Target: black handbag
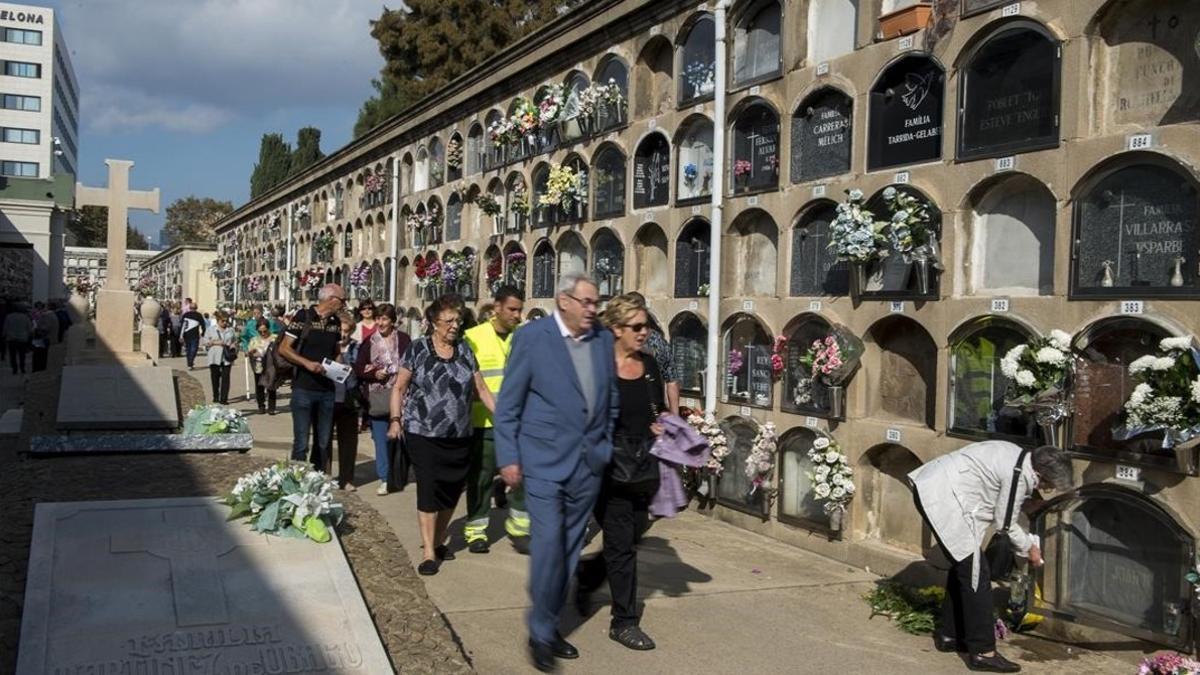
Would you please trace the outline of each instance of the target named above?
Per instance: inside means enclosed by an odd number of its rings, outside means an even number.
[[[618,435],[614,437],[612,458],[608,469],[610,482],[621,485],[624,490],[648,493],[656,491],[660,476],[658,459],[650,452],[655,440],[653,436],[636,437],[632,436]],[[651,419],[656,420],[659,413],[655,400],[652,379],[647,371],[643,376],[649,393]]]
[[[226,364],[227,365],[231,364],[236,360],[238,352],[237,347],[225,345],[223,348],[223,358]]]
[[[1011,576],[1016,566],[1014,553],[1011,541],[1007,533],[1012,521],[1016,490],[1025,458],[1029,453],[1029,449],[1023,449],[1020,454],[1013,470],[1006,510],[1002,529],[994,533],[983,555],[988,564],[991,580],[1003,580]]]

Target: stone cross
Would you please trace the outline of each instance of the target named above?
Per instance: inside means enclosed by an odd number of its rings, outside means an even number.
[[[151,191],[134,191],[129,189],[129,174],[134,162],[126,160],[105,159],[108,169],[108,188],[87,187],[80,183],[76,184],[75,201],[77,206],[103,206],[108,208],[107,225],[108,275],[105,287],[109,290],[128,290],[126,268],[126,242],[128,211],[132,209],[150,210],[157,215],[160,207],[160,192],[157,187]]]

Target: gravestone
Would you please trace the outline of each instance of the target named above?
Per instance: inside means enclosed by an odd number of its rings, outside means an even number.
[[[779,161],[779,121],[771,110],[764,105],[751,107],[737,122],[734,135],[734,182],[735,192],[774,188],[778,184]],[[748,173],[739,174],[738,167],[739,162],[748,162]]]
[[[609,148],[602,151],[599,158],[595,159],[594,182],[594,214],[597,218],[623,215],[625,210],[625,160],[618,151]]]
[[[756,405],[770,405],[773,385],[773,371],[771,361],[771,350],[768,346],[756,344],[746,346],[746,357],[747,365],[745,369],[748,373],[749,380],[748,387],[751,396],[750,401]]]
[[[1112,4],[1107,16],[1101,20],[1100,32],[1106,52],[1107,68],[1096,69],[1096,76],[1104,79],[1104,85],[1095,89],[1107,97],[1095,106],[1104,112],[1109,127],[1126,125],[1134,129],[1200,120],[1200,51],[1197,47],[1197,28],[1200,24],[1200,2],[1163,3],[1159,0],[1136,0],[1131,2]]]
[[[899,254],[892,254],[884,259],[870,263],[868,267],[870,271],[866,295],[876,298],[898,297],[911,298],[936,298],[939,292],[938,287],[939,273],[930,265],[927,270],[930,276],[928,294],[923,296],[919,293],[918,268]],[[930,223],[940,242],[940,230],[941,218],[939,209],[920,191],[905,185],[892,186],[898,190],[909,194],[925,204],[929,213]],[[882,189],[867,202],[866,207],[878,220],[890,221],[893,215],[893,210],[884,198]]]
[[[839,261],[829,246],[829,225],[836,216],[836,206],[830,203],[818,207],[810,211],[792,233],[792,252],[790,282],[790,295],[795,296],[846,296],[849,292],[849,274],[847,262]]]
[[[350,673],[388,673],[393,672],[339,544],[271,537],[251,532],[244,523],[225,523],[228,508],[209,497],[40,504],[36,507],[21,628],[18,673],[226,673],[230,675],[279,672]]]
[[[1079,295],[1194,295],[1196,290],[1198,196],[1189,179],[1175,171],[1158,165],[1131,165],[1114,172],[1093,185],[1076,203],[1076,255],[1074,275],[1074,292]]]
[[[670,146],[662,134],[655,134],[641,143],[635,156],[633,186],[634,209],[666,204],[669,198],[670,175]]]
[[[965,69],[960,103],[962,119],[958,153],[960,158],[979,158],[1057,146],[1059,138],[1059,45],[1039,30],[1018,26],[993,36],[976,51]]]
[[[64,368],[62,372],[57,414],[57,426],[61,429],[176,429],[180,424],[176,393],[172,370],[147,366],[128,368],[121,365],[77,365]]]
[[[933,61],[925,57],[911,56],[903,59],[892,66],[882,75],[870,94],[870,125],[868,137],[868,169],[874,169],[933,161],[941,157],[944,78],[941,68]]]
[[[791,179],[793,183],[809,181],[817,178],[845,173],[850,171],[852,127],[852,99],[835,90],[825,90],[814,95],[802,102],[792,119],[792,136]]]

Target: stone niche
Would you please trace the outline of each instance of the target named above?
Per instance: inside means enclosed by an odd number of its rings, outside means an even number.
[[[671,149],[667,139],[662,133],[652,133],[639,144],[635,154],[633,182],[633,207],[638,209],[667,204],[669,200],[671,177],[670,163]]]
[[[701,217],[695,217],[688,221],[681,230],[675,245],[675,297],[701,297],[701,289],[709,285],[710,247],[711,230],[709,222]]]
[[[792,247],[789,294],[793,296],[846,296],[849,292],[849,273],[847,263],[838,260],[836,256],[829,248],[829,225],[836,219],[836,203],[821,200],[804,210],[792,230]]]
[[[634,244],[636,260],[636,287],[646,295],[655,296],[667,294],[670,282],[667,249],[667,239],[661,228],[652,223],[643,226],[637,233]]]
[[[970,264],[967,273],[970,294],[978,295],[1051,295],[1054,289],[1054,249],[1056,214],[1056,199],[1043,184],[1028,175],[1014,174],[981,187],[975,194],[970,243]]]
[[[927,332],[920,325],[908,318],[896,316],[882,319],[871,327],[866,336],[866,364],[869,374],[865,386],[869,387],[869,416],[891,419],[934,427],[937,359],[937,347]]]
[[[811,372],[801,362],[813,342],[825,338],[832,331],[829,322],[819,315],[806,313],[796,317],[785,327],[783,334],[787,339],[784,354],[784,371],[782,377],[782,395],[781,409],[786,412],[824,416],[830,416],[830,394],[828,389],[819,379],[811,377]]]
[[[724,270],[723,286],[728,295],[749,297],[760,296],[774,296],[776,292],[776,264],[778,256],[778,228],[768,212],[758,209],[750,209],[739,214],[730,227],[726,245],[731,263]]]
[[[944,74],[942,68],[928,56],[904,56],[883,72],[870,91],[868,142],[868,170],[928,162],[941,158],[944,87]]]
[[[818,436],[816,431],[801,427],[787,431],[779,443],[779,471],[778,516],[780,520],[804,527],[829,528],[829,516],[824,511],[822,502],[816,499],[811,481],[808,475],[814,468],[807,454]]]
[[[738,313],[731,317],[725,324],[722,370],[724,381],[722,396],[723,402],[746,404],[767,408],[771,407],[774,384],[774,375],[771,363],[773,341],[769,332],[756,318],[748,314]],[[740,358],[740,365],[730,358],[735,352]]]
[[[855,509],[862,509],[862,534],[867,538],[919,555],[932,544],[932,537],[916,510],[911,491],[907,484],[907,474],[921,466],[920,460],[907,448],[893,444],[882,444],[869,449],[863,456],[858,466],[860,494],[855,503]]]
[[[671,321],[669,330],[672,353],[672,361],[681,391],[696,395],[702,394],[704,376],[703,371],[706,365],[707,351],[707,335],[705,326],[698,316],[690,312],[682,312]]]
[[[1042,535],[1046,564],[1038,573],[1043,603],[1055,612],[1062,612],[1076,621],[1185,649],[1192,642],[1193,626],[1188,610],[1192,593],[1186,576],[1193,564],[1195,538],[1163,507],[1149,497],[1129,489],[1108,484],[1090,484],[1053,501],[1031,518],[1031,530]]]
[[[1020,443],[1033,443],[1037,441],[1037,427],[1032,417],[1004,404],[1009,384],[1001,370],[1000,363],[1004,355],[1015,346],[1028,342],[1033,336],[1029,330],[1014,322],[994,316],[984,316],[968,322],[954,332],[950,340],[950,420],[948,426],[949,432],[974,438],[1001,438]]]
[[[725,469],[717,482],[717,499],[726,506],[758,515],[766,515],[766,502],[763,490],[751,491],[752,485],[743,468],[752,448],[753,441],[758,432],[758,424],[752,420],[735,416],[724,419],[720,424],[728,440],[730,452],[724,463]]]
[[[845,173],[850,170],[852,143],[853,102],[850,97],[833,88],[823,88],[804,99],[793,113],[791,123],[791,182],[798,183]]]
[[[1200,120],[1200,52],[1197,48],[1197,28],[1200,24],[1200,2],[1163,2],[1159,0],[1126,0],[1109,2],[1091,29],[1099,39],[1093,40],[1093,55],[1096,101],[1092,108],[1099,112],[1098,128],[1110,133]]]

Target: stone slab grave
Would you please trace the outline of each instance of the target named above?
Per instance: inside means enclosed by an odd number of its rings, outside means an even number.
[[[253,434],[231,434],[195,435],[143,433],[139,434],[115,434],[76,436],[60,435],[56,436],[46,435],[31,437],[28,453],[35,456],[47,456],[81,454],[118,453],[127,454],[132,453],[225,452],[232,451],[247,452],[253,448]]]
[[[126,367],[119,365],[82,365],[65,367],[62,372],[57,413],[57,427],[64,430],[133,429],[159,429],[172,430],[181,426],[174,382],[171,370],[152,367]]]
[[[231,675],[284,672],[377,674],[394,672],[337,539],[326,544],[256,534],[242,522],[226,523],[227,507],[210,498],[46,503],[36,506],[18,654],[18,673],[218,673]]]

